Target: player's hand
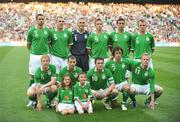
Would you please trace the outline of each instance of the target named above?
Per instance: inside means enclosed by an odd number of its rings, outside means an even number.
[[[38,111],[42,111],[42,108],[41,103],[38,103],[36,109]]]
[[[153,111],[155,109],[155,105],[154,101],[151,100],[150,105],[150,107]]]

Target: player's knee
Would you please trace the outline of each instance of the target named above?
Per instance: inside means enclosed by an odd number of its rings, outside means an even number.
[[[51,88],[51,92],[55,92],[57,90],[57,86],[56,85],[52,85]]]
[[[136,90],[134,88],[130,87],[130,91],[129,89],[130,94],[135,94]]]
[[[74,110],[73,109],[69,109],[68,112],[70,114],[74,114]]]
[[[29,79],[32,80],[34,79],[34,76],[30,74],[29,75]]]
[[[158,87],[156,90],[156,93],[161,94],[165,91],[164,90],[162,87]]]
[[[60,112],[64,115],[67,115],[68,113],[68,111],[66,110],[62,110],[62,112]]]
[[[117,89],[113,89],[112,91],[112,95],[117,96],[119,92],[118,91]]]
[[[127,92],[129,92],[130,88],[130,87],[127,83],[125,86],[124,84],[123,90]]]
[[[35,94],[35,90],[31,88],[30,87],[27,91],[27,96],[29,96],[29,97],[34,95]]]
[[[84,110],[83,109],[79,109],[77,110],[79,114],[83,114],[84,112]]]
[[[93,113],[93,109],[88,109],[88,113],[90,114]]]

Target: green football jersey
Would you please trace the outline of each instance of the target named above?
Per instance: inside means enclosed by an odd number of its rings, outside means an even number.
[[[57,100],[61,103],[73,104],[73,90],[70,88],[58,88],[58,91],[56,99]]]
[[[72,34],[69,30],[65,29],[61,32],[58,32],[58,31],[54,29],[50,32],[52,33],[50,45],[50,52],[51,54],[64,59],[67,59],[70,54],[69,48],[70,47],[68,46],[73,44],[72,39]]]
[[[37,69],[34,76],[34,80],[36,83],[45,84],[49,82],[50,81],[52,80],[50,79],[56,79],[56,67],[53,65],[49,64],[48,71],[42,71],[42,67],[37,68]]]
[[[85,85],[83,86],[81,85],[79,81],[78,81],[74,87],[74,99],[78,98],[83,102],[87,102],[88,98],[90,98],[92,95],[90,86],[89,82],[86,81]]]
[[[123,56],[124,58],[128,58],[129,56],[130,49],[131,43],[131,39],[132,37],[130,33],[125,31],[126,32],[120,33],[116,32],[112,32],[110,36],[110,40],[112,40],[110,42],[113,49],[117,46],[121,47],[123,50]]]
[[[58,81],[57,79],[58,82],[62,82],[62,79],[64,75],[69,75],[72,81],[72,85],[75,85],[77,80],[78,80],[78,76],[80,72],[81,74],[82,70],[82,69],[76,66],[75,67],[73,71],[69,71],[69,69],[67,66],[65,67],[64,68],[60,70],[58,77]]]
[[[39,55],[48,54],[49,52],[48,44],[51,36],[50,30],[46,27],[42,29],[37,29],[36,27],[32,27],[32,29],[31,27],[27,34],[27,44],[28,42],[31,46],[30,51],[31,54]]]
[[[125,75],[126,75],[126,71],[130,69],[130,67],[128,59],[122,58],[120,62],[116,62],[115,60],[108,61],[105,65],[105,67],[109,69],[111,72],[113,76],[115,83],[116,84],[118,84],[125,81],[126,80]]]
[[[108,46],[110,45],[109,36],[107,33],[103,33],[99,34],[91,33],[88,38],[87,43],[87,49],[91,49],[91,57],[95,59],[96,58],[107,58],[108,56]]]
[[[92,68],[94,69],[89,70],[87,74],[87,78],[90,83],[91,89],[96,90],[104,89],[108,88],[109,85],[115,82],[114,81],[112,74],[110,70],[105,68],[101,71],[103,72],[98,73],[96,69],[97,68]]]
[[[134,50],[134,58],[136,59],[140,59],[143,53],[148,53],[151,57],[152,53],[152,49],[155,48],[155,45],[153,36],[149,33],[143,34],[144,35],[140,34],[136,33],[136,35],[135,33],[132,39],[131,46],[131,50]]]
[[[146,69],[146,70],[141,67],[141,63],[139,62],[131,61],[131,65],[132,77],[132,83],[142,85],[150,84],[150,93],[154,93],[155,89],[155,75],[154,71],[150,68]]]

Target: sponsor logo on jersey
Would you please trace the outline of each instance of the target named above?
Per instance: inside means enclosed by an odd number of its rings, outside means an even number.
[[[78,77],[78,73],[75,73],[74,76],[76,79]]]
[[[146,37],[146,41],[150,41],[149,37]]]
[[[146,76],[148,76],[148,72],[146,71],[144,74],[144,76],[148,77]]]
[[[98,42],[98,37],[96,35],[94,38],[95,42]]]
[[[97,74],[93,74],[92,79],[92,81],[97,81],[98,79],[99,78],[95,75]]]
[[[136,38],[135,41],[137,43],[139,43],[138,38]]]
[[[104,35],[104,38],[107,39],[107,35]]]
[[[127,39],[127,35],[125,33],[124,38]]]
[[[51,75],[51,70],[48,70],[48,75]]]
[[[54,39],[57,40],[57,35],[55,34],[53,34]]]
[[[103,81],[104,80],[105,80],[106,77],[104,73],[102,76]]]
[[[34,31],[34,36],[37,37],[38,37],[38,35],[37,31]]]
[[[44,30],[44,34],[47,35],[48,34],[46,30]]]
[[[64,33],[64,38],[67,38],[67,33]]]
[[[123,62],[122,64],[122,68],[124,69],[125,68],[125,64]]]

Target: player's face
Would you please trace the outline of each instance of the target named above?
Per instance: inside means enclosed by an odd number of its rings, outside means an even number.
[[[80,83],[83,84],[86,82],[86,75],[84,74],[80,74],[79,79]]]
[[[120,60],[122,56],[122,54],[121,50],[117,50],[119,51],[115,51],[115,56],[114,54],[115,60]]]
[[[121,20],[119,22],[118,20],[117,27],[120,29],[124,29],[125,23],[125,21]]]
[[[149,56],[145,55],[143,55],[141,59],[141,61],[142,65],[147,66],[148,66],[149,62]]]
[[[65,86],[65,87],[70,85],[70,77],[65,77],[63,81]]]
[[[70,68],[74,67],[76,64],[76,59],[69,59],[68,64]]]
[[[64,18],[58,18],[57,23],[57,28],[58,28],[62,29],[64,26]]]
[[[48,57],[45,57],[41,59],[41,63],[43,67],[47,67],[49,65],[50,61]]]
[[[77,25],[79,29],[84,30],[85,24],[85,20],[83,19],[81,19],[79,20]]]
[[[44,24],[44,16],[38,16],[37,18],[37,22],[38,26],[43,26]]]
[[[98,70],[102,70],[104,65],[104,61],[102,60],[97,60],[95,66],[96,64],[96,69]]]
[[[97,20],[95,24],[96,30],[101,31],[103,26],[103,24],[101,20],[98,21]]]
[[[146,30],[146,28],[147,26],[145,21],[143,22],[140,21],[138,25],[139,27],[139,31],[141,32],[145,32]]]

